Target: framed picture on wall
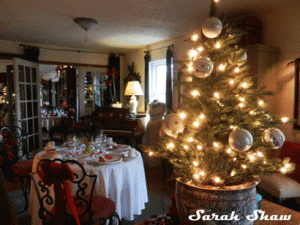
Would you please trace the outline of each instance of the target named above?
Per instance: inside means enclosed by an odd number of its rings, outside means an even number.
[[[298,58],[294,61],[295,65],[295,94],[294,111],[294,119],[296,120],[294,125],[294,129],[296,129],[300,130],[300,58]]]

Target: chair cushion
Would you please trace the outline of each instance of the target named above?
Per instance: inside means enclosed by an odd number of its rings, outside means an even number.
[[[290,158],[290,162],[291,162],[295,163],[296,167],[294,171],[290,174],[285,175],[287,176],[299,182],[300,182],[300,144],[294,143],[287,141],[286,140],[280,152],[279,157],[280,158],[282,159],[288,157]]]
[[[32,170],[33,160],[26,160],[18,162],[11,166],[12,171],[13,169],[14,174],[21,176],[25,176],[29,175]]]
[[[300,197],[300,183],[290,178],[285,175],[279,173],[270,176],[264,175],[260,175],[260,182],[258,185],[258,187],[278,198],[280,199],[289,198]]]
[[[91,209],[95,212],[93,216],[93,220],[99,219],[100,218],[104,218],[106,219],[115,212],[115,203],[111,200],[107,198],[94,195],[93,197]],[[88,212],[84,217],[80,218],[81,223],[87,223],[89,219],[88,214]],[[77,207],[78,215],[81,215],[85,209],[84,207]],[[85,196],[86,199],[89,199],[89,195]]]

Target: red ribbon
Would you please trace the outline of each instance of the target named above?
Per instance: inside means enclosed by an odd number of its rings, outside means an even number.
[[[80,225],[78,214],[75,206],[73,196],[68,183],[67,180],[73,180],[74,178],[73,172],[67,164],[62,164],[54,162],[42,162],[40,165],[39,175],[41,179],[46,185],[50,186],[54,184],[55,199],[54,212],[54,219],[55,225],[63,225],[65,221],[65,206],[74,217],[78,225]]]

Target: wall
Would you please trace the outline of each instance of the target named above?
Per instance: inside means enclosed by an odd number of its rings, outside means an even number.
[[[60,47],[50,46],[44,45],[40,45],[41,49],[40,48],[39,60],[46,61],[53,61],[64,62],[77,63],[90,64],[107,65],[108,63],[108,59],[109,55],[107,54],[102,54],[90,53],[74,51],[68,51],[50,50],[45,48],[59,49],[63,49]],[[23,54],[24,48],[19,45],[23,43],[18,42],[2,40],[0,40],[0,52],[4,53],[17,54]],[[30,46],[30,44],[23,44],[26,45]]]
[[[299,43],[300,29],[300,1],[293,4],[285,7],[276,8],[267,12],[265,12],[259,17],[262,19],[264,27],[264,44],[279,48],[280,52],[279,56],[278,73],[277,77],[274,77],[276,85],[274,88],[275,96],[277,104],[276,112],[278,117],[280,118],[284,116],[291,118],[294,116],[294,90],[295,86],[294,71],[294,65],[286,65],[290,62],[300,57],[300,47]],[[299,142],[300,144],[300,131],[294,130],[292,125],[285,125],[280,128],[285,134],[287,140]]]

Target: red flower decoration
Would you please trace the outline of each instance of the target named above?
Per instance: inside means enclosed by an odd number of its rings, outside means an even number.
[[[114,74],[114,78],[117,79],[119,75],[119,71],[116,71],[115,68],[110,69],[112,70],[107,70],[107,74],[105,74],[109,77],[112,77]]]
[[[13,157],[13,153],[14,152],[10,151],[8,152],[7,153],[7,157],[10,161]]]
[[[108,80],[106,83],[107,86],[111,86],[112,84],[112,80]]]
[[[1,167],[4,159],[2,156],[0,159],[0,165]]]

